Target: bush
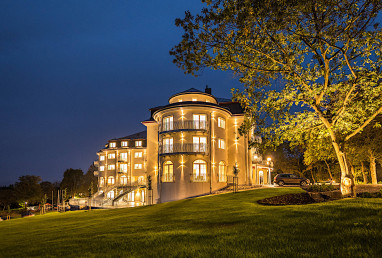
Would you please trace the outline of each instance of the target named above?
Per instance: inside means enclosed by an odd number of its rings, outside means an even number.
[[[382,198],[382,189],[378,192],[374,193],[366,192],[359,193],[358,192],[357,197],[364,198]]]
[[[336,190],[336,187],[332,185],[313,185],[309,186],[306,190],[306,191],[311,192],[324,192]]]

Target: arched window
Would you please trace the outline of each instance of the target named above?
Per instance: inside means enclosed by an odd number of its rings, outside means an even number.
[[[107,198],[110,199],[114,199],[114,197],[115,195],[113,190],[107,193]]]
[[[203,160],[195,160],[193,164],[193,181],[196,182],[206,182],[207,180],[207,165],[205,161]]]
[[[120,184],[123,185],[127,185],[128,181],[126,176],[124,175],[120,177]]]
[[[173,176],[173,163],[171,161],[167,161],[163,163],[163,174],[162,181],[165,182],[173,182],[174,177]]]
[[[109,176],[108,179],[108,185],[114,185],[114,177],[113,176]]]
[[[100,177],[99,182],[99,186],[102,187],[104,186],[104,177]]]
[[[219,182],[226,182],[226,173],[225,169],[226,170],[224,161],[220,161],[222,162],[219,162]]]

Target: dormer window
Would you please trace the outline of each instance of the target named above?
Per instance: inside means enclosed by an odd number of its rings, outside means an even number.
[[[122,141],[121,144],[122,147],[127,147],[128,146],[128,142],[126,141]]]
[[[116,146],[116,142],[110,142],[109,147],[111,148],[115,148]]]
[[[135,141],[135,146],[138,147],[142,147],[142,141]]]

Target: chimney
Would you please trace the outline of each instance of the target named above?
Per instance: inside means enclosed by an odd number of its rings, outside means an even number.
[[[211,88],[207,87],[209,86],[207,85],[206,84],[205,93],[211,94],[209,95],[213,95],[211,93]]]

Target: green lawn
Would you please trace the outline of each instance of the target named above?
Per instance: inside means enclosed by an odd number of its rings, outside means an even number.
[[[302,191],[298,188],[269,188],[179,201],[152,206],[122,209],[67,212],[63,214],[55,213],[28,218],[0,222],[0,256],[5,257],[28,256],[123,256],[144,257],[171,256],[228,257],[246,256],[269,257],[282,256],[309,257],[313,256],[320,257],[380,257],[382,253],[382,199],[349,199],[317,204],[298,206],[282,206],[274,207],[257,205],[256,201],[266,197]]]

